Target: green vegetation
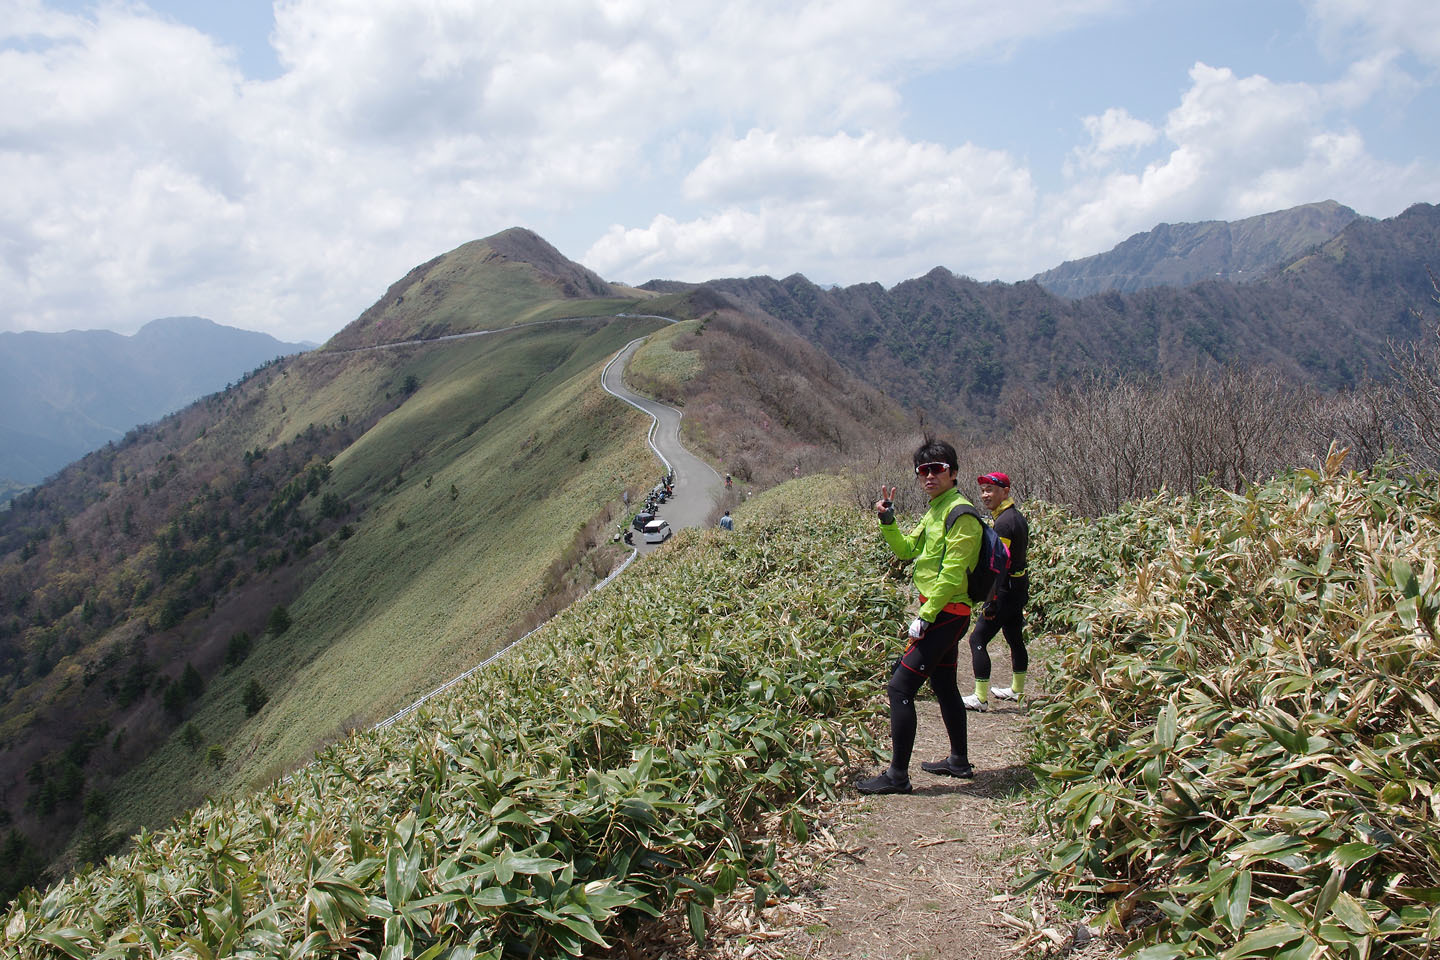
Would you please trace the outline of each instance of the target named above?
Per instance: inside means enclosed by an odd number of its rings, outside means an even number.
[[[683,911],[701,939],[712,900],[748,883],[758,900],[781,887],[766,840],[806,835],[806,806],[835,790],[841,769],[873,756],[869,724],[882,716],[878,679],[907,599],[864,512],[812,501],[821,490],[843,500],[845,484],[812,478],[756,497],[735,536],[689,531],[600,593],[578,602],[508,656],[396,727],[343,739],[284,783],[197,809],[171,830],[142,837],[132,851],[15,906],[3,946],[21,957],[293,950],[497,958],[506,950],[561,956],[632,930],[643,913]],[[1298,471],[1239,495],[1216,488],[1133,503],[1095,521],[1032,504],[1037,604],[1059,649],[1048,700],[1036,702],[1037,811],[1054,833],[1028,883],[1047,883],[1068,899],[1061,913],[1125,933],[1145,960],[1186,956],[1273,957],[1417,955],[1440,934],[1440,827],[1433,786],[1440,781],[1440,579],[1440,496],[1432,476],[1339,474],[1336,454],[1322,471]],[[216,743],[194,761],[226,767],[235,752]],[[439,472],[433,497],[450,502]]]
[[[421,383],[417,391],[332,459],[324,490],[347,502],[372,504],[349,538],[317,552],[314,577],[292,600],[272,612],[266,636],[226,643],[230,663],[197,702],[193,718],[209,740],[225,747],[223,764],[173,737],[115,785],[111,818],[118,824],[155,825],[157,813],[173,817],[201,796],[252,789],[310,757],[317,747],[384,717],[476,663],[518,632],[533,607],[541,603],[548,570],[581,527],[618,498],[624,482],[639,483],[654,471],[639,417],[599,388],[598,367],[635,334],[654,328],[656,320],[533,327],[502,336],[414,349],[398,370],[376,365],[371,381],[383,373],[398,388],[409,370]],[[307,417],[332,400],[328,391],[285,401],[292,414]],[[337,380],[353,386],[357,370]],[[303,509],[323,510],[313,496]]]
[[[544,956],[575,955],[661,909],[683,909],[697,938],[706,935],[706,907],[741,884],[753,887],[757,904],[782,885],[760,823],[775,819],[803,838],[806,804],[833,793],[841,770],[871,744],[856,735],[877,712],[875,677],[905,605],[900,582],[890,578],[872,524],[837,506],[796,509],[797,497],[784,492],[754,507],[753,534],[686,533],[601,593],[580,602],[486,672],[392,729],[354,737],[332,747],[292,778],[246,798],[201,806],[168,831],[141,836],[134,850],[37,896],[25,896],[3,923],[5,951],[16,957],[278,954],[498,957],[507,950]]]
[[[583,317],[607,317],[631,311],[649,313],[653,312],[644,304],[632,298],[603,298],[586,300],[559,300],[536,306],[517,315],[516,323]]]
[[[621,345],[661,324],[660,320],[600,318],[521,328],[481,338],[344,355],[322,352],[268,365],[237,385],[83,460],[0,516],[0,739],[0,777],[18,787],[0,799],[0,823],[21,833],[45,864],[76,853],[86,793],[102,789],[111,798],[102,818],[122,834],[163,823],[200,799],[250,788],[303,761],[323,744],[373,722],[470,666],[532,622],[557,585],[575,591],[609,562],[581,532],[654,472],[640,415],[599,388],[599,368]],[[190,723],[222,751],[212,754],[181,731]],[[96,747],[87,728],[93,721],[109,731]],[[16,883],[40,879],[29,869]]]
[[[700,321],[686,321],[655,332],[636,350],[626,370],[627,381],[636,389],[667,402],[683,402],[683,385],[702,373],[704,366],[696,336],[701,326]]]
[[[1032,529],[1047,531],[1032,547],[1031,562],[1064,656],[1049,672],[1060,684],[1037,720],[1036,768],[1044,787],[1038,808],[1054,839],[1029,883],[1044,881],[1101,912],[1092,923],[1132,931],[1144,960],[1192,957],[1426,956],[1440,936],[1440,722],[1439,610],[1440,500],[1434,476],[1340,475],[1334,453],[1323,472],[1300,471],[1240,495],[1218,491],[1133,503],[1093,523],[1070,522],[1058,514],[1032,519]]]

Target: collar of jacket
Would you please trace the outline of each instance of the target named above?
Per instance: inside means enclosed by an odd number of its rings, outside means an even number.
[[[928,503],[927,511],[932,510],[943,503],[949,504],[949,501],[960,497],[958,484],[939,494]]]

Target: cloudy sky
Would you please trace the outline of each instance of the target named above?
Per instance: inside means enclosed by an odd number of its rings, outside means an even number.
[[[980,279],[1020,280],[1164,222],[1233,219],[1329,198],[1384,218],[1417,201],[1440,202],[1440,6],[1433,0],[830,0],[826,2],[622,0],[545,0],[532,4],[475,0],[140,0],[0,0],[0,330],[135,329],[154,317],[191,314],[289,339],[322,341],[354,318],[409,268],[460,244],[519,224],[611,281],[802,273],[818,283],[897,282],[939,266]]]

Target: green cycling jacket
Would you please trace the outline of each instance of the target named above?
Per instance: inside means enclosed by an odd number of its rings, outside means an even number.
[[[946,516],[956,504],[969,503],[954,487],[933,499],[919,523],[909,535],[903,534],[895,523],[880,523],[881,533],[897,558],[904,560],[915,559],[912,575],[915,587],[926,599],[919,612],[922,619],[933,623],[946,604],[957,603],[974,606],[968,594],[968,576],[978,562],[981,545],[980,519],[968,514],[959,517],[947,534],[944,528]]]

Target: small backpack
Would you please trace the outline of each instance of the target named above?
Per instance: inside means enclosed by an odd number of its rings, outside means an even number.
[[[967,514],[976,517],[982,531],[980,553],[975,567],[968,575],[967,591],[973,607],[988,601],[996,588],[1008,574],[1010,563],[1009,550],[992,526],[987,524],[973,505],[962,503],[953,507],[947,515],[944,528],[947,534],[959,517]]]

